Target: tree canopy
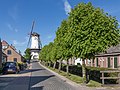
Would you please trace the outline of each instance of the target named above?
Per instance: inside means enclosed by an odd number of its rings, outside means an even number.
[[[69,26],[68,29],[69,33],[65,36],[68,38],[69,43],[73,44],[72,45],[71,49],[75,56],[82,58],[90,58],[94,56],[96,54],[106,51],[110,46],[114,46],[118,44],[120,41],[120,36],[119,31],[118,24],[117,20],[113,17],[109,15],[99,8],[97,8],[93,7],[91,3],[86,3],[88,4],[82,3],[80,3],[72,9],[68,18],[68,22]]]
[[[62,21],[60,26],[57,30],[56,32],[56,36],[53,43],[50,43],[47,47],[47,45],[43,47],[41,52],[39,56],[43,58],[41,59],[52,60],[50,61],[55,60],[63,59],[67,60],[72,57],[76,57],[80,58],[84,61],[86,59],[90,59],[95,57],[95,55],[106,51],[109,47],[114,46],[120,43],[120,36],[119,31],[118,22],[115,17],[113,17],[107,13],[105,13],[102,9],[94,7],[91,3],[80,3],[74,7],[69,14],[69,15],[67,19]],[[85,68],[83,68],[83,72],[85,72]],[[86,74],[84,73],[83,73],[84,75]]]
[[[31,53],[29,48],[28,47],[25,51],[25,53],[24,57],[26,60],[30,60],[31,58]]]

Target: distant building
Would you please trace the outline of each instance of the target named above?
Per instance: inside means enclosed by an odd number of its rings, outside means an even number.
[[[34,32],[31,34],[31,45],[30,49],[31,55],[31,59],[39,59],[39,53],[41,49],[41,45],[40,36],[38,33]]]
[[[21,54],[19,54],[16,50],[16,48],[12,45],[10,45],[5,41],[3,39],[2,44],[2,48],[3,52],[7,55],[7,61],[13,61],[18,62],[22,62],[24,59]]]

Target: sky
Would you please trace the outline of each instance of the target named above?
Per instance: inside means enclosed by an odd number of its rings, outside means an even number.
[[[72,10],[70,9],[77,5],[77,4],[82,2],[86,3],[91,2],[95,7],[99,7],[109,14],[110,15],[115,16],[118,21],[120,24],[120,0],[0,0],[0,36],[1,40],[5,40],[6,41],[11,45],[11,44],[15,46],[18,52],[19,49],[24,55],[24,52],[27,47],[29,35],[28,35],[30,32],[33,20],[35,20],[35,24],[33,32],[36,32],[40,34],[40,38],[42,45],[43,46],[53,41],[55,37],[55,33],[57,29],[60,25],[62,20],[67,18],[69,16],[68,13]]]

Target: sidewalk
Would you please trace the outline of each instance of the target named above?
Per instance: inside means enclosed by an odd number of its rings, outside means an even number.
[[[1,88],[0,89],[5,90],[29,90],[29,85],[31,74],[31,70],[28,69],[28,70],[21,71],[19,74],[14,74],[2,75],[0,76],[2,80],[2,82],[0,84],[2,84]]]

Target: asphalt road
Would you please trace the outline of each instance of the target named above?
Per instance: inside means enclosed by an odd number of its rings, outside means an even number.
[[[45,69],[41,66],[37,63],[39,62],[33,62],[32,65],[32,75],[30,79],[30,85],[29,89],[32,90],[75,90],[75,88],[74,88],[61,79],[54,75],[52,73]]]
[[[40,66],[38,62],[32,62],[32,68],[28,70],[23,71],[18,74],[12,74],[4,75],[0,75],[0,90],[75,90],[75,88],[74,88],[70,85],[65,82],[65,81],[54,75],[50,72],[41,66]]]

